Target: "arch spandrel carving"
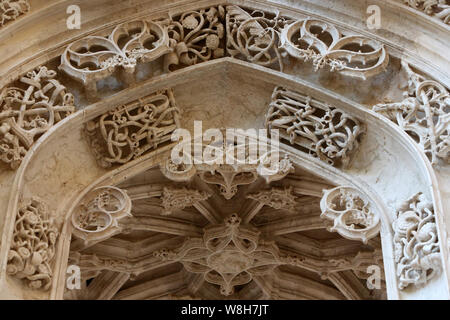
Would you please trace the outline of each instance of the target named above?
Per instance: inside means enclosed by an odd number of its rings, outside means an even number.
[[[111,70],[101,75],[100,86],[97,82],[97,97],[92,105],[76,105],[83,110],[58,123],[24,154],[22,165],[17,169],[17,178],[12,187],[19,191],[11,197],[5,224],[11,226],[19,197],[38,194],[50,199],[50,205],[57,216],[70,211],[86,192],[97,187],[119,184],[153,167],[159,167],[172,148],[168,140],[131,157],[117,163],[107,169],[94,165],[95,157],[90,154],[89,145],[81,137],[81,126],[103,115],[117,107],[141,99],[151,93],[166,88],[174,88],[174,98],[183,91],[200,94],[199,90],[194,90],[196,79],[208,78],[202,82],[216,83],[220,93],[205,90],[190,117],[183,118],[183,104],[176,103],[183,123],[199,115],[201,119],[208,119],[208,111],[214,110],[233,115],[226,107],[231,102],[241,105],[256,119],[258,128],[263,128],[263,116],[270,102],[269,96],[275,86],[283,86],[327,104],[349,115],[349,119],[357,119],[356,126],[361,125],[367,126],[364,135],[358,136],[358,143],[350,146],[348,167],[340,166],[337,160],[335,169],[320,158],[316,159],[293,144],[282,144],[283,151],[294,158],[295,166],[316,173],[322,170],[321,177],[328,180],[329,186],[318,184],[316,189],[308,190],[308,186],[301,181],[287,177],[271,181],[276,186],[263,190],[287,190],[291,184],[294,192],[299,192],[308,197],[316,197],[322,190],[338,186],[351,185],[359,190],[365,190],[376,204],[376,213],[380,213],[383,257],[393,256],[389,248],[392,244],[393,234],[391,227],[399,202],[418,192],[423,192],[428,199],[432,200],[436,216],[437,238],[446,237],[442,203],[436,182],[435,173],[419,146],[391,122],[368,110],[383,99],[363,101],[363,90],[352,96],[334,87],[327,91],[325,84],[330,81],[348,83],[353,86],[360,82],[362,86],[370,86],[383,79],[390,79],[387,83],[397,86],[398,79],[386,75],[394,75],[400,62],[388,46],[385,51],[382,43],[369,38],[368,43],[373,43],[376,53],[372,57],[381,64],[375,63],[376,74],[364,81],[352,79],[336,64],[332,49],[318,50],[323,55],[317,61],[333,56],[328,66],[318,71],[319,77],[314,80],[313,73],[303,73],[299,70],[314,69],[314,61],[305,62],[273,50],[267,64],[264,59],[245,57],[246,47],[238,36],[233,36],[236,41],[226,46],[227,32],[227,7],[214,5],[174,14],[166,21],[161,20],[163,27],[172,21],[174,30],[178,22],[186,30],[193,30],[202,24],[202,18],[216,26],[213,33],[195,33],[199,37],[206,40],[201,50],[206,55],[193,60],[185,53],[196,49],[191,42],[183,46],[185,36],[179,32],[172,32],[171,48],[176,50],[177,61],[172,53],[171,63],[163,56],[154,58],[151,64],[156,65],[158,70],[164,70],[164,59],[167,65],[178,65],[167,73],[155,73],[143,78],[136,77],[130,73],[119,75],[122,61],[109,59]],[[243,184],[237,184],[237,189],[227,182],[224,191],[209,197],[201,190],[192,189],[190,185],[178,190],[183,193],[183,201],[170,197],[168,192],[164,198],[164,189],[145,191],[141,197],[153,199],[149,204],[140,203],[137,207],[157,204],[164,214],[147,220],[132,221],[136,217],[126,217],[116,222],[125,233],[104,241],[118,243],[130,239],[139,232],[153,232],[175,236],[182,232],[192,237],[201,237],[205,223],[220,224],[224,217],[212,212],[215,206],[207,205],[211,201],[217,206],[218,197],[230,201],[241,198],[239,194],[259,181],[257,177]],[[284,265],[278,267],[274,281],[285,281],[289,269],[298,268],[321,274],[322,281],[327,281],[328,288],[322,287],[328,298],[360,298],[365,295],[350,286],[363,277],[362,270],[356,270],[353,266],[368,267],[363,261],[380,260],[374,256],[370,257],[361,254],[333,260],[334,269],[321,268],[317,261],[287,255],[282,261]],[[266,220],[284,205],[277,204],[278,198],[268,200],[266,196],[253,192],[244,213],[244,225],[251,223],[261,230],[261,234],[265,237],[275,230],[276,237],[282,237],[285,244],[299,242],[298,236],[284,237],[287,224],[301,229],[303,224],[312,226],[313,230],[322,229],[327,226],[327,221],[318,217],[309,217],[302,222],[291,220],[289,215],[272,225]],[[238,9],[237,29],[232,32],[245,32],[250,25],[261,34],[269,34],[258,43],[263,44],[270,40],[276,49],[280,47],[282,33],[278,28],[288,27],[292,21],[281,17],[291,17],[296,21],[302,21],[304,31],[309,29],[304,25],[309,22],[296,13],[292,17],[286,9],[279,16],[266,7],[264,16],[258,16],[258,11],[263,11],[261,7]],[[129,265],[126,260],[115,259],[88,251],[71,257],[72,261],[77,261],[87,268],[87,276],[96,278],[96,286],[113,277],[121,278],[117,283],[125,284],[129,279]],[[63,258],[68,256],[67,246],[71,232],[68,217],[62,227],[62,239],[59,246],[51,297],[62,297],[63,270],[67,261]],[[409,288],[400,293],[392,288],[398,286],[394,271],[395,265],[392,259],[384,259],[385,270],[391,271],[386,277],[389,298],[405,298],[414,296],[413,291],[421,294],[421,287],[415,291]],[[265,283],[258,274],[253,274],[248,291],[256,292],[259,287],[264,297],[282,298],[283,294],[273,284]],[[76,101],[83,101],[95,92],[90,85],[84,94],[73,82],[64,80],[65,76],[57,79],[69,92],[73,91],[85,98],[76,97]],[[432,286],[436,295],[446,291],[445,276],[447,271],[444,264],[443,272],[434,277],[424,288]],[[207,277],[206,286],[211,293],[215,285],[223,286],[224,292],[231,293],[232,281],[219,282],[215,274]],[[173,272],[167,276],[176,294],[177,282],[187,272],[172,266],[167,268]],[[185,212],[190,218],[200,214],[192,228],[185,229],[180,221],[180,212]],[[205,188],[217,192],[219,183],[209,183],[194,174],[192,183],[203,181]],[[352,33],[338,24],[335,29],[343,34],[335,36],[337,43]],[[239,81],[244,81],[247,87],[241,89],[239,98],[227,98],[233,95],[232,87],[239,88]],[[104,91],[104,84],[115,78],[122,84],[115,88]],[[236,57],[225,57],[219,52],[221,48],[237,50]],[[180,247],[181,242],[170,237],[166,240],[168,249]],[[293,198],[286,197],[287,213],[294,211]],[[190,275],[195,278],[191,285],[201,289],[201,276]],[[120,287],[111,287],[104,296],[114,297]],[[50,159],[43,173],[39,170],[39,163],[44,159]],[[446,256],[445,245],[439,240],[440,252],[439,259]],[[131,275],[132,281],[145,281],[139,275],[141,269]],[[146,55],[139,47],[146,44],[144,40],[138,42],[136,53]],[[279,62],[286,58],[289,66],[281,71]],[[229,120],[227,124],[245,123],[246,117],[237,120]],[[382,166],[387,163],[402,163],[402,168],[396,170],[395,166]],[[43,188],[42,180],[51,178],[52,184]],[[261,96],[257,98],[251,94],[251,89],[261,91]],[[215,118],[206,128],[225,120]],[[325,22],[319,17],[312,22],[324,26]],[[170,219],[169,231],[160,225]],[[138,72],[146,62],[138,62],[135,68]],[[146,266],[157,262],[144,260],[139,262]],[[389,65],[384,65],[383,55],[387,58],[386,51],[389,56]],[[121,54],[131,59],[131,53],[125,50]],[[228,255],[219,255],[221,261],[228,261]],[[299,297],[308,297],[308,292],[298,292]],[[248,261],[249,257],[243,257],[237,264]],[[262,210],[266,214],[261,218],[256,213]],[[127,292],[119,292],[119,297],[127,297]],[[407,175],[408,170],[418,173],[414,176]],[[93,290],[88,296],[95,298],[97,293]],[[220,75],[211,76],[214,71],[224,72]],[[220,25],[225,26],[225,33],[221,34]],[[244,52],[244,61],[236,58]],[[339,148],[347,148],[338,139]],[[374,246],[375,242],[369,239],[368,246]],[[145,200],[131,197],[132,202]],[[303,240],[312,235],[301,234]],[[183,102],[189,101],[189,97],[185,94]],[[343,56],[358,56],[347,52]],[[91,244],[90,249],[94,250],[97,244]],[[155,191],[159,195],[154,199],[152,195]],[[282,198],[284,193],[273,193]],[[57,150],[64,147],[64,154]],[[366,73],[360,70],[362,74],[369,76],[370,72]],[[82,161],[70,161],[72,157]],[[346,233],[337,231],[336,236]],[[67,166],[74,169],[64,171]],[[215,270],[218,265],[211,262]],[[152,145],[149,140],[143,144]],[[221,277],[227,281],[233,278]],[[368,36],[365,31],[360,36]],[[74,129],[76,134],[68,134]],[[324,141],[330,138],[325,134]],[[159,174],[158,180],[165,177]],[[75,182],[69,183],[72,176]],[[265,50],[260,50],[264,57]],[[116,73],[111,69],[116,66]],[[3,245],[2,254],[6,251]],[[232,188],[226,192],[227,186]],[[177,293],[179,297],[185,293]],[[335,92],[345,93],[340,95]]]

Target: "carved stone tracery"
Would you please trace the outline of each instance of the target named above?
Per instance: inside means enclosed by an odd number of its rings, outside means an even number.
[[[30,5],[28,0],[2,0],[0,3],[0,27],[4,26],[8,22],[15,20],[20,16],[26,13],[30,10]]]
[[[294,211],[296,204],[296,198],[293,194],[291,186],[286,188],[274,188],[247,195],[247,199],[252,199],[257,201],[264,205],[266,205],[278,210],[283,209],[283,210]]]
[[[55,247],[59,232],[51,216],[47,205],[37,198],[34,198],[24,203],[18,212],[16,219],[12,243],[8,255],[8,260],[7,273],[12,276],[25,280],[30,288],[34,289],[49,290],[52,282],[52,268],[51,264],[55,255]]]
[[[397,265],[398,287],[402,290],[412,284],[418,287],[424,286],[430,280],[440,274],[441,270],[441,258],[433,206],[422,193],[418,193],[403,203],[399,208],[397,212],[397,217],[393,224],[394,233],[395,259]]]
[[[280,87],[276,87],[272,95],[272,101],[266,116],[266,126],[268,130],[279,129],[280,138],[288,140],[291,144],[299,146],[301,150],[310,153],[314,156],[330,164],[344,167],[348,165],[350,161],[350,154],[358,147],[359,143],[358,139],[364,131],[364,127],[357,119],[334,107],[316,100],[310,97]]]
[[[150,150],[157,148],[157,146],[165,142],[170,141],[172,132],[179,127],[178,118],[178,109],[176,106],[172,90],[168,90],[156,92],[148,96],[119,107],[106,113],[98,118],[87,123],[85,130],[85,134],[91,146],[100,166],[107,168],[115,164],[123,164],[139,157]]]
[[[197,190],[184,188],[164,187],[163,192],[161,199],[163,208],[164,208],[163,215],[170,215],[173,210],[179,210],[184,208],[189,207],[198,202],[208,199],[211,195],[206,192]]]
[[[450,0],[396,0],[401,1],[406,4],[410,7],[422,11],[427,15],[435,17],[439,19],[444,23],[450,25]]]
[[[0,93],[0,160],[6,163],[13,169],[17,169],[20,165],[27,152],[40,136],[47,132],[57,123],[75,111],[73,95],[66,90],[65,86],[61,85],[59,81],[55,79],[57,73],[44,67],[40,67],[20,78],[20,87],[6,87]]]

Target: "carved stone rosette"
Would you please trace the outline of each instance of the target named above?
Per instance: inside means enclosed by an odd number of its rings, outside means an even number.
[[[170,89],[163,91],[159,91],[141,99],[116,108],[87,123],[85,130],[85,134],[97,159],[100,166],[107,168],[115,164],[123,164],[139,157],[148,151],[154,149],[160,144],[170,141],[172,132],[179,127],[178,116],[178,109],[176,106],[172,90]]]
[[[30,10],[30,5],[28,0],[2,0],[0,3],[0,27],[4,26],[8,22],[18,19],[17,18]]]
[[[27,152],[40,136],[47,132],[57,123],[75,111],[73,94],[67,92],[66,88],[56,79],[56,72],[45,67],[40,67],[20,78],[20,87],[6,87],[0,93],[0,160],[6,163],[13,169],[17,169],[20,165]]]
[[[280,87],[276,87],[272,95],[272,101],[266,116],[266,126],[268,130],[279,130],[280,138],[288,140],[290,144],[298,146],[301,150],[307,152],[331,165],[346,167],[349,164],[351,152],[355,150],[359,144],[358,140],[365,129],[363,125],[355,118],[348,115],[343,111],[307,96]]]
[[[52,277],[52,269],[51,264],[55,255],[55,247],[58,236],[58,230],[51,216],[47,205],[37,198],[33,198],[25,203],[19,210],[16,219],[13,238],[8,257],[7,273],[12,276],[25,280],[30,288],[35,289],[47,290],[51,287]]]
[[[81,239],[87,244],[93,242],[104,240],[121,231],[117,221],[123,218],[131,215],[131,200],[124,190],[114,187],[108,186],[97,188],[90,192],[82,199],[80,203],[75,209],[72,215],[73,234],[77,237]]]
[[[385,116],[396,123],[399,127],[407,133],[415,140],[430,159],[433,164],[438,164],[440,159],[446,164],[450,163],[450,95],[447,89],[442,85],[435,81],[426,79],[422,76],[412,71],[406,62],[402,61],[402,65],[408,76],[408,88],[404,93],[405,99],[399,103],[378,104],[373,107],[373,110]]]
[[[333,232],[337,232],[344,237],[351,240],[358,240],[367,243],[368,240],[378,235],[380,228],[380,217],[378,213],[374,211],[374,207],[370,200],[357,189],[350,187],[339,187],[329,190],[324,190],[324,195],[320,203],[322,213],[320,217],[333,221],[333,225],[327,229]]]
[[[220,6],[194,11],[190,11],[171,17],[167,28],[170,41],[171,52],[165,56],[164,64],[167,71],[183,67],[189,66],[216,58],[220,58],[224,56],[224,49],[225,27],[224,21],[225,9]]]
[[[169,215],[175,210],[180,210],[191,206],[197,202],[207,200],[211,196],[209,193],[202,191],[184,188],[164,187],[163,192],[161,199],[163,208],[163,215]]]
[[[433,207],[432,203],[428,201],[422,193],[418,193],[403,203],[398,210],[396,219],[393,223],[394,234],[395,258],[397,265],[398,286],[401,290],[412,284],[418,287],[425,285],[429,280],[438,275],[441,271],[441,261],[439,243]]]
[[[235,213],[224,220],[224,224],[206,227],[203,238],[189,238],[180,249],[176,251],[165,250],[165,249],[155,252],[154,255],[166,260],[177,261],[181,262],[188,271],[194,273],[203,273],[205,281],[213,284],[220,285],[220,293],[227,296],[233,294],[235,287],[241,285],[249,283],[253,277],[266,274],[272,271],[278,264],[278,249],[274,243],[268,243],[259,240],[259,231],[250,225],[242,225],[241,220]]]

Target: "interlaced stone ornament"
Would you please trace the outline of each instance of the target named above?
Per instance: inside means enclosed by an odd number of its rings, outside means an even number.
[[[397,217],[393,224],[394,233],[395,259],[397,265],[398,287],[402,290],[412,284],[418,287],[425,285],[429,280],[439,275],[442,269],[438,235],[437,232],[433,206],[422,193],[418,193],[403,203],[399,208],[397,212]]]
[[[6,87],[0,93],[0,160],[6,163],[13,169],[17,169],[20,165],[27,152],[40,136],[47,132],[57,123],[75,111],[73,95],[66,90],[65,86],[61,85],[59,81],[55,79],[57,73],[44,67],[40,67],[20,78],[20,87]]]
[[[8,22],[15,20],[20,16],[26,13],[30,10],[30,5],[28,0],[2,0],[0,3],[0,27],[4,26]]]
[[[37,198],[34,198],[24,203],[17,213],[12,243],[9,251],[8,258],[7,273],[12,276],[25,280],[30,288],[35,289],[46,290],[50,289],[52,281],[52,269],[51,264],[55,255],[55,248],[58,235],[58,230],[51,216],[47,205]]]

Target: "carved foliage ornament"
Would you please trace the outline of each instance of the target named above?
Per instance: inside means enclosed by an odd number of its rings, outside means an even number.
[[[15,20],[21,15],[29,11],[30,9],[30,5],[28,0],[0,0],[0,27],[11,21]]]
[[[398,285],[401,290],[412,284],[418,287],[425,285],[430,279],[438,275],[441,270],[441,262],[439,244],[433,207],[432,203],[428,201],[422,193],[418,193],[403,203],[397,211],[397,217],[393,224],[394,233],[395,259],[397,266]]]
[[[332,232],[337,232],[344,237],[351,240],[358,240],[367,243],[368,240],[378,235],[380,228],[380,217],[378,213],[374,211],[373,205],[368,198],[355,188],[349,187],[338,187],[333,189],[324,191],[324,195],[320,203],[322,213],[320,217],[333,221],[333,225],[328,230]]]
[[[401,129],[408,133],[416,141],[431,160],[432,164],[438,164],[440,159],[447,165],[450,161],[450,95],[447,89],[438,82],[431,80],[426,80],[423,76],[419,75],[411,70],[407,63],[403,61],[402,65],[408,76],[408,88],[404,93],[405,99],[399,103],[378,104],[373,107],[373,110],[384,115],[391,120],[397,123]]]
[[[242,225],[241,220],[235,213],[225,220],[223,224],[205,228],[203,239],[199,238],[189,238],[178,251],[163,250],[155,252],[154,255],[166,260],[177,261],[181,262],[189,272],[198,273],[202,273],[206,281],[213,284],[219,285],[221,294],[229,296],[234,293],[234,288],[239,285],[247,284],[252,280],[253,276],[257,276],[266,274],[272,271],[278,264],[278,249],[274,243],[267,243],[259,240],[259,231],[250,225]]]
[[[30,288],[46,290],[50,288],[52,280],[52,272],[51,263],[55,254],[55,246],[58,235],[58,231],[47,207],[43,202],[36,198],[33,198],[25,203],[19,210],[16,219],[12,243],[8,256],[7,273],[20,279],[24,279]]]
[[[428,15],[433,16],[441,20],[446,24],[450,24],[450,0],[397,0],[401,1],[411,7],[422,11]]]
[[[171,52],[165,56],[165,68],[169,71],[181,67],[189,66],[215,58],[220,58],[224,56],[224,48],[225,28],[224,24],[225,10],[221,5],[217,7],[212,7],[195,11],[189,11],[171,18],[167,28],[170,41]]]
[[[162,197],[163,215],[169,215],[175,210],[180,210],[191,206],[197,202],[207,200],[211,196],[209,193],[202,191],[184,188],[164,187]]]
[[[171,134],[175,129],[179,127],[178,118],[178,109],[175,104],[173,93],[171,89],[163,91],[160,91],[138,100],[116,108],[87,123],[85,130],[86,136],[91,146],[100,166],[107,168],[114,164],[123,164],[141,156],[148,151],[156,148],[161,144],[171,139]]]
[[[276,87],[272,95],[272,101],[266,116],[266,126],[268,130],[278,129],[281,138],[288,140],[292,144],[320,159],[332,165],[345,167],[349,164],[351,152],[357,148],[359,144],[358,139],[364,131],[364,127],[356,118],[352,117],[339,109],[318,101],[310,97],[280,87]]]
[[[20,165],[27,152],[38,138],[43,134],[50,130],[55,124],[75,111],[73,94],[67,92],[65,87],[55,80],[56,72],[42,66],[20,78],[20,87],[6,87],[0,93],[0,160],[6,163],[13,169],[17,169]]]
[[[281,209],[291,211],[295,211],[296,202],[296,198],[293,194],[291,186],[287,188],[274,188],[247,195],[246,198],[255,200],[259,202],[264,205],[269,206],[277,210]]]
[[[72,216],[73,234],[87,243],[94,241],[98,241],[106,239],[110,237],[121,230],[117,222],[123,218],[131,215],[131,200],[124,190],[114,187],[108,186],[97,188],[87,194],[76,208]]]

